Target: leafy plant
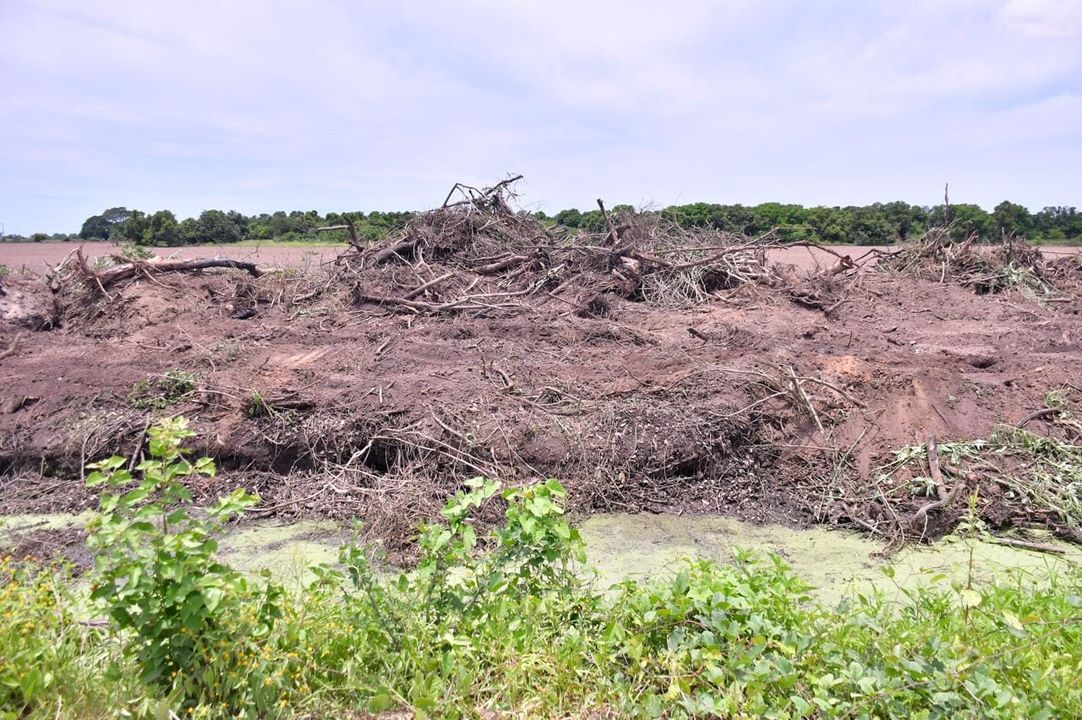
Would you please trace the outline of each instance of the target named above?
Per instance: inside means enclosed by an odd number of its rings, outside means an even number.
[[[245,415],[252,419],[269,416],[273,413],[273,408],[264,399],[261,393],[254,391],[248,395],[244,409]]]
[[[79,601],[47,572],[0,563],[0,718],[101,717],[104,707],[123,717],[347,717],[405,710],[416,716],[831,718],[916,717],[1045,718],[1082,716],[1082,688],[1077,681],[1082,632],[1082,570],[1075,566],[1040,581],[1018,572],[989,585],[975,583],[972,554],[964,582],[945,584],[946,575],[915,589],[898,587],[900,601],[872,588],[829,608],[812,600],[809,587],[778,557],[735,552],[733,562],[688,561],[666,578],[647,582],[629,580],[602,594],[581,579],[582,542],[562,513],[563,488],[554,480],[501,491],[495,480],[475,478],[448,500],[440,520],[421,529],[419,565],[396,574],[377,566],[372,550],[354,541],[341,548],[339,567],[314,567],[315,581],[289,595],[269,582],[243,576],[217,560],[214,535],[254,500],[239,490],[202,512],[190,507],[185,480],[214,471],[210,460],[187,461],[182,444],[191,434],[184,419],[173,419],[151,429],[150,459],[130,474],[119,457],[98,463],[89,482],[107,487],[90,539],[98,557],[90,594],[108,612],[114,635],[88,630],[73,621]],[[975,495],[959,533],[971,544],[984,533]],[[1002,441],[993,438],[980,447],[947,447],[942,453],[983,457]],[[1062,450],[1036,439],[1014,438],[1053,458]],[[504,523],[487,533],[479,528],[502,502]]]
[[[281,588],[269,582],[257,584],[217,560],[217,535],[228,521],[258,501],[256,497],[238,489],[197,515],[185,507],[192,500],[183,480],[196,475],[214,475],[215,467],[207,457],[189,463],[181,442],[193,435],[184,417],[162,421],[149,430],[149,459],[136,467],[136,475],[125,469],[126,460],[115,456],[93,465],[86,485],[109,487],[100,499],[100,514],[90,523],[89,547],[97,553],[90,598],[103,603],[115,628],[123,634],[126,650],[138,663],[141,680],[176,698],[184,706],[222,701],[231,707],[267,708],[278,697],[282,684],[256,661],[262,644],[281,615]]]
[[[133,243],[124,243],[121,248],[120,255],[123,259],[130,262],[139,261],[145,261],[155,257],[154,253],[143,246]]]
[[[53,575],[48,569],[18,564],[11,556],[1,556],[0,561],[0,714],[9,713],[14,717],[45,703],[57,692],[57,686],[65,680],[57,671],[78,653],[78,648],[64,641],[65,630],[73,625],[70,610],[59,603]]]

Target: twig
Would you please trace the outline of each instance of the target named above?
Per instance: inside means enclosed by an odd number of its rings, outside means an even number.
[[[455,272],[448,272],[421,285],[405,294],[402,299],[406,300],[410,300],[420,295],[430,288],[438,284],[443,282],[453,276]]]
[[[1062,548],[1046,544],[1020,540],[1011,538],[994,537],[990,540],[996,544],[1058,555],[1065,555],[1066,551]]]

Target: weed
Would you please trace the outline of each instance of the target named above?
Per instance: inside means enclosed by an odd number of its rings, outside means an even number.
[[[160,410],[184,400],[196,389],[198,380],[194,373],[182,370],[176,369],[159,376],[150,376],[134,384],[128,398],[129,406],[138,409]]]
[[[273,408],[266,402],[258,391],[253,391],[248,395],[244,408],[244,412],[247,417],[254,419],[262,417],[266,417],[272,414]]]
[[[124,243],[120,252],[120,257],[129,262],[144,261],[151,259],[155,257],[154,253],[143,246],[132,243]]]
[[[3,610],[0,625],[0,710],[27,710],[41,704],[56,693],[57,685],[65,680],[53,670],[65,664],[78,651],[68,643],[56,641],[73,622],[70,611],[57,602],[53,574],[46,569],[19,565],[9,556],[0,557],[0,606]]]

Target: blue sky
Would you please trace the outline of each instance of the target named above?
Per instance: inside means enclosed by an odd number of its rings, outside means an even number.
[[[620,2],[480,0],[396,3],[336,0],[285,2],[94,0],[3,0],[0,4],[0,219],[8,233],[76,231],[85,217],[112,206],[173,210],[183,217],[210,207],[243,211],[418,209],[438,204],[455,180],[485,185],[511,172],[524,173],[522,204],[549,211],[606,201],[659,205],[697,201],[859,204],[897,199],[932,205],[950,181],[952,201],[993,205],[1008,198],[1030,206],[1082,205],[1082,0],[899,0],[891,2],[750,0]]]

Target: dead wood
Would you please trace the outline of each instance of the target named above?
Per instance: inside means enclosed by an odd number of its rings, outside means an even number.
[[[417,237],[412,237],[400,241],[393,245],[377,252],[373,257],[373,264],[380,264],[400,255],[411,253],[421,239]]]
[[[1031,550],[1044,553],[1059,555],[1063,555],[1067,552],[1062,548],[1056,546],[1011,538],[993,537],[992,542],[1005,546]]]
[[[402,299],[406,300],[410,300],[420,295],[430,288],[439,284],[454,276],[454,272],[448,272],[425,283],[405,294]]]
[[[495,262],[473,268],[473,271],[482,275],[488,275],[495,274],[507,269],[521,265],[529,261],[532,257],[525,255],[511,255],[511,256]]]
[[[967,484],[967,480],[958,479],[949,492],[946,491],[942,474],[938,459],[937,447],[934,435],[929,440],[927,447],[927,454],[931,476],[935,484],[938,499],[919,508],[910,519],[910,526],[914,528],[921,526],[922,538],[927,528],[927,516],[929,512],[951,504],[959,495],[963,487]]]
[[[602,199],[598,197],[597,203],[604,219],[608,233],[607,234],[605,244],[613,246],[617,245],[620,241],[620,230],[613,223],[605,207]]]
[[[187,260],[177,259],[152,258],[148,260],[133,261],[99,271],[91,270],[79,248],[77,254],[81,273],[87,281],[93,281],[103,293],[107,287],[142,274],[150,275],[174,272],[187,272],[215,268],[220,268],[244,270],[252,276],[257,278],[277,270],[270,268],[260,268],[251,262],[235,260],[220,256]]]

